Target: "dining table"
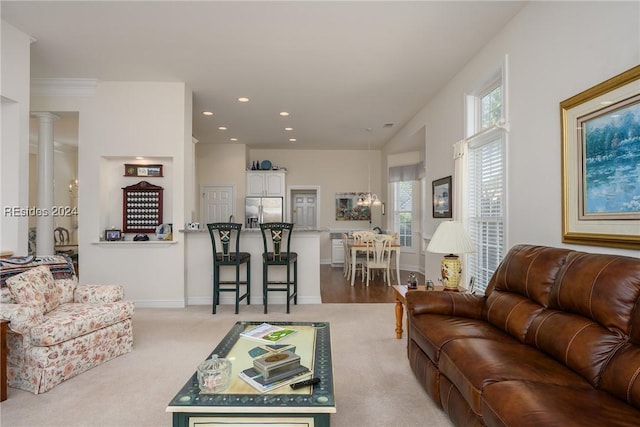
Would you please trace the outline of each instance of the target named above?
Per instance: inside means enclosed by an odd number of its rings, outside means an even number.
[[[354,240],[350,240],[348,243],[348,247],[351,252],[351,271],[355,273],[351,273],[351,286],[354,286],[355,282],[355,275],[357,260],[357,256],[358,252],[368,252],[368,248],[366,243],[362,242],[357,242]],[[400,281],[400,251],[401,247],[399,243],[395,242],[391,244],[390,250],[392,255],[395,253],[394,259],[395,257],[396,281],[399,285]]]

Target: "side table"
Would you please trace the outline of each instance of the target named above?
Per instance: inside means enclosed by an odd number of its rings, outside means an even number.
[[[417,289],[410,289],[405,285],[391,285],[394,291],[395,303],[395,330],[397,339],[401,339],[403,334],[403,315],[404,309],[406,305],[406,296],[407,292],[417,290],[426,290],[426,287],[423,285],[418,285]]]
[[[0,323],[0,347],[1,345],[0,352],[0,401],[3,401],[7,399],[7,376],[6,372],[7,358],[7,335],[8,321],[2,320]]]

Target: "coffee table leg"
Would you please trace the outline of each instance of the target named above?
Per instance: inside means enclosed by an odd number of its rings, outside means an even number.
[[[403,312],[403,305],[402,301],[398,298],[396,296],[395,306],[396,328],[395,326],[396,338],[401,340],[403,332],[402,326]]]

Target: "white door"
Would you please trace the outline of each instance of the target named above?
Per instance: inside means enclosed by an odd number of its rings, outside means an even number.
[[[203,186],[202,197],[202,209],[201,222],[204,224],[216,222],[229,222],[230,216],[234,214],[234,209],[233,202],[235,199],[233,186],[227,186],[208,185]],[[233,222],[237,222],[236,218]]]
[[[298,228],[306,228],[315,229],[317,228],[316,219],[316,214],[317,206],[315,193],[292,193],[293,198],[292,211],[292,221],[296,226]]]

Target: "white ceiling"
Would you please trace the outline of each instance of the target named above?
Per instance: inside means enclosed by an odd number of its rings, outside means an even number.
[[[371,145],[377,148],[385,143],[527,3],[503,1],[290,1],[286,2],[154,1],[123,2],[109,1],[2,1],[1,7],[2,19],[36,39],[32,45],[31,76],[35,78],[93,78],[106,81],[184,81],[192,89],[194,106],[193,135],[202,143],[229,143],[231,136],[253,148],[322,149],[366,149],[369,136],[365,129],[371,128]],[[249,103],[239,103],[237,97],[250,97]],[[213,117],[204,117],[201,113],[206,110],[214,112]],[[292,114],[286,118],[279,116],[281,110]],[[228,126],[228,131],[217,131],[218,126]]]

